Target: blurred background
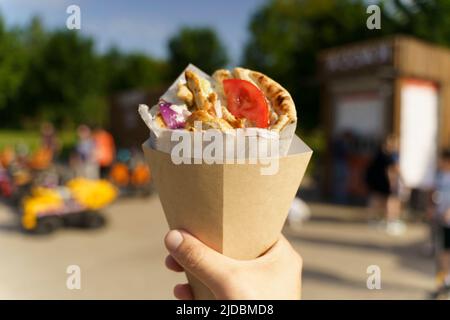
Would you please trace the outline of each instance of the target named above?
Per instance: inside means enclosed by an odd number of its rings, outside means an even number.
[[[415,299],[448,298],[448,253],[443,246],[442,230],[446,223],[438,215],[450,211],[435,195],[450,196],[434,177],[448,177],[450,136],[450,2],[446,0],[393,0],[389,1],[323,0],[170,1],[2,0],[0,4],[0,298],[52,299],[111,298],[138,299],[172,298],[172,286],[184,279],[163,269],[164,250],[162,240],[168,228],[139,145],[148,138],[148,130],[137,114],[138,103],[155,104],[170,83],[191,62],[210,74],[218,68],[242,66],[264,72],[287,88],[295,100],[299,117],[297,133],[315,152],[290,212],[284,232],[304,259],[304,299]],[[66,289],[67,266],[75,264],[82,269],[82,290]],[[367,289],[368,266],[379,266],[382,278],[380,290]],[[80,7],[81,29],[69,30],[66,25],[69,5]],[[380,29],[370,29],[366,22],[374,13],[379,12]],[[366,11],[374,3],[379,11]]]

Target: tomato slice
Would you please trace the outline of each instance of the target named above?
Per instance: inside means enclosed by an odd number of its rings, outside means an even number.
[[[248,120],[252,126],[263,128],[267,128],[269,124],[269,109],[267,101],[262,91],[250,82],[245,80],[237,79],[227,79],[223,81],[224,90],[227,99],[228,109],[236,118],[244,118]]]

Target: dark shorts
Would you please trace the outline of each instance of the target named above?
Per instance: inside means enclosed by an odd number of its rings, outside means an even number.
[[[449,250],[450,248],[450,227],[444,226],[443,225],[441,229],[442,231],[442,235],[443,243],[442,243],[445,250]]]

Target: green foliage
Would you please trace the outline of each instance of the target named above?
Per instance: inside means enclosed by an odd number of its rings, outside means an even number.
[[[141,53],[122,53],[116,48],[112,48],[103,55],[95,51],[93,39],[81,35],[76,31],[61,30],[49,31],[45,30],[39,18],[33,18],[28,26],[7,30],[0,15],[0,126],[5,127],[24,127],[36,130],[40,121],[51,121],[59,127],[72,127],[82,122],[94,125],[108,123],[108,102],[111,95],[122,90],[141,89],[162,85],[172,80],[172,75],[178,74],[190,61],[210,72],[226,64],[227,58],[225,51],[214,31],[207,29],[183,29],[178,36],[172,38],[170,42],[171,64],[158,60]]]
[[[386,8],[393,7],[391,10],[384,10],[384,19],[390,23],[386,26],[389,27],[391,32],[395,32],[412,35],[434,43],[446,46],[450,46],[450,1],[446,0],[412,0],[408,2],[397,0],[385,0],[381,2]]]
[[[282,83],[292,94],[299,110],[301,127],[308,129],[317,127],[319,123],[319,83],[316,77],[317,55],[320,50],[348,43],[397,33],[408,34],[442,45],[450,46],[450,0],[415,0],[407,1],[396,0],[374,1],[381,6],[381,30],[370,30],[366,28],[366,21],[369,15],[365,12],[369,2],[352,0],[271,0],[254,14],[249,25],[251,36],[244,51],[243,64],[267,73]]]
[[[206,72],[211,73],[217,69],[224,67],[227,64],[228,60],[227,52],[214,31],[208,28],[183,28],[168,41],[169,57],[169,62],[172,76],[176,76],[191,62]]]
[[[214,30],[207,28],[182,28],[168,40],[168,61],[162,61],[140,53],[123,53],[114,47],[104,54],[96,53],[92,38],[82,36],[76,31],[46,31],[38,18],[33,18],[28,25],[20,28],[6,28],[0,14],[0,126],[5,127],[27,126],[36,128],[41,120],[53,121],[59,126],[73,126],[78,123],[103,124],[107,122],[108,98],[114,93],[123,90],[161,86],[169,82],[190,62],[209,73],[228,64],[227,52]],[[441,45],[450,46],[450,0],[381,0],[375,1],[353,0],[269,0],[254,13],[249,24],[250,37],[243,53],[243,65],[266,73],[284,85],[292,94],[299,109],[300,128],[308,130],[317,127],[319,123],[319,82],[316,76],[316,58],[319,50],[356,41],[397,33],[409,34]],[[368,30],[366,26],[368,4],[376,2],[382,7],[382,30]]]
[[[41,137],[39,131],[31,130],[0,130],[0,151],[2,151],[6,146],[15,147],[19,145],[25,145],[29,147],[31,152],[35,151],[41,144]],[[58,132],[58,138],[62,148],[68,148],[73,147],[77,139],[75,130],[65,130],[67,131]]]
[[[21,45],[18,39],[19,34],[17,30],[7,31],[0,15],[0,110],[5,109],[8,104],[17,94],[25,76],[27,61],[27,57],[25,49]]]
[[[367,30],[366,25],[366,5],[363,1],[343,0],[338,1],[330,0],[274,0],[258,10],[252,17],[249,27],[251,36],[244,52],[244,60],[243,64],[266,73],[279,81],[291,92],[299,110],[301,127],[309,129],[316,127],[319,121],[319,87],[315,76],[317,67],[316,58],[319,51],[323,49],[346,43],[383,35],[383,30]]]
[[[93,40],[82,37],[76,32],[70,31],[62,31],[46,32],[38,18],[34,18],[26,28],[7,31],[3,27],[0,36],[0,86],[7,99],[0,99],[0,123],[4,126],[14,126],[27,124],[36,127],[38,122],[42,120],[51,121],[59,125],[84,121],[92,116],[96,115],[102,106],[90,104],[91,110],[86,113],[87,102],[95,100],[100,101],[104,93],[102,79],[100,75],[100,60],[93,47]]]
[[[127,55],[121,54],[117,48],[111,48],[102,58],[103,74],[105,78],[106,88],[107,92],[113,92],[133,88],[140,88],[158,85],[165,80],[166,69],[167,67],[165,62],[159,61],[141,53],[132,53]]]
[[[83,103],[92,96],[96,96],[102,88],[99,73],[99,60],[94,53],[92,40],[81,38],[76,31],[58,31],[51,34],[40,55],[33,59],[22,87],[22,95],[20,99],[21,114],[34,118],[43,119],[58,123],[70,121],[81,121],[85,120],[83,112]]]

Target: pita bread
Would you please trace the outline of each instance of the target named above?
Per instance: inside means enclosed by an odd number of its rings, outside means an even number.
[[[287,124],[295,122],[297,119],[295,105],[289,92],[278,83],[262,73],[243,68],[238,67],[233,69],[232,73],[235,78],[248,81],[260,89],[265,95],[271,106],[270,114],[271,122],[269,129],[277,131],[281,131]]]
[[[270,126],[267,129],[278,132],[282,130],[289,124],[297,121],[297,115],[294,102],[289,92],[278,83],[262,73],[248,69],[237,67],[231,71],[224,69],[220,69],[214,72],[211,82],[197,75],[194,71],[188,70],[184,72],[186,82],[178,85],[177,97],[184,101],[189,108],[193,112],[186,121],[186,130],[194,130],[194,121],[203,121],[202,129],[211,128],[222,130],[227,130],[235,128],[243,128],[250,125],[246,119],[237,118],[227,109],[227,99],[224,90],[223,81],[229,79],[239,79],[247,81],[251,83],[261,90],[268,102]],[[164,124],[160,117],[157,122]],[[220,109],[217,103],[218,103],[220,101]]]
[[[267,76],[259,72],[253,71],[249,71],[249,75],[250,77],[264,93],[266,97],[271,103],[272,107],[279,117],[275,123],[270,128],[276,130],[280,130],[287,124],[295,122],[297,118],[296,110],[294,102],[289,92],[278,83]]]
[[[245,80],[251,83],[257,87],[259,87],[258,86],[250,76],[250,74],[251,70],[243,68],[238,67],[233,69],[233,74],[234,78],[238,79]]]

